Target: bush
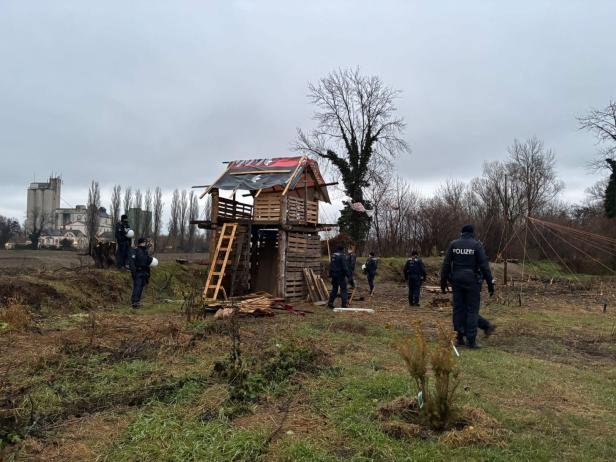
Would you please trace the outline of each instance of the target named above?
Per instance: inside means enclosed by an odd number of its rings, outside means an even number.
[[[24,303],[19,298],[11,298],[7,300],[5,307],[0,309],[0,321],[6,323],[11,328],[18,330],[23,330],[30,326],[32,320],[31,316]]]
[[[457,409],[455,405],[457,388],[459,383],[459,372],[454,361],[452,343],[454,334],[445,330],[439,323],[438,328],[438,337],[436,347],[429,351],[422,329],[421,321],[417,320],[413,324],[415,337],[399,344],[398,349],[415,384],[418,392],[417,396],[420,417],[424,424],[433,430],[441,431],[447,429],[455,419],[457,415]],[[430,364],[433,375],[434,385],[430,385],[428,370]]]

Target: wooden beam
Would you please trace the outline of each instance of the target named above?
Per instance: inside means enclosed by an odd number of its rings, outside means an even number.
[[[263,171],[259,171],[237,172],[231,172],[230,174],[235,176],[244,175],[249,175],[266,174],[285,173],[289,173],[292,171],[290,170],[261,170]]]
[[[306,157],[304,156],[300,162],[291,176],[290,176],[285,188],[282,193],[282,196],[285,196],[288,191],[290,186],[298,172],[301,168],[305,168],[305,163]]]

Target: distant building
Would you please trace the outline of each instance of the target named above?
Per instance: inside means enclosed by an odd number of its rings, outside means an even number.
[[[87,207],[84,205],[78,205],[74,208],[59,208],[54,211],[53,229],[60,230],[78,230],[87,236]],[[98,236],[111,232],[113,229],[111,218],[104,207],[99,207],[99,225],[97,235]]]
[[[34,225],[40,228],[54,227],[54,211],[60,207],[60,200],[62,180],[58,177],[50,177],[48,182],[42,183],[36,182],[30,183],[27,193],[26,232],[32,231]]]
[[[83,249],[88,247],[88,239],[84,233],[77,229],[63,229],[65,230],[50,229],[42,232],[39,238],[39,247],[63,248],[63,241],[70,241],[73,248],[78,249]]]

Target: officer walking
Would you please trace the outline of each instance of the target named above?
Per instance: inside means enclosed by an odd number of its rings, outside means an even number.
[[[118,269],[125,268],[128,263],[129,253],[131,245],[131,240],[128,235],[130,228],[127,215],[122,215],[120,221],[115,226],[115,237],[117,245],[116,254],[116,265]]]
[[[147,240],[144,238],[138,238],[138,247],[131,252],[130,261],[130,267],[133,279],[133,288],[131,300],[132,308],[138,308],[139,306],[144,287],[148,284],[150,275],[150,266],[154,259],[148,255],[147,246]]]
[[[377,271],[377,260],[375,256],[374,252],[370,252],[369,257],[364,265],[364,271],[367,277],[368,284],[370,293],[372,296],[374,289],[374,282]]]
[[[453,325],[457,335],[457,346],[465,346],[465,337],[469,348],[479,348],[476,339],[478,325],[488,336],[494,331],[495,326],[479,315],[481,285],[483,280],[487,281],[488,291],[491,297],[494,293],[494,283],[488,260],[482,244],[474,238],[474,229],[472,225],[466,225],[462,228],[460,238],[451,242],[444,259],[441,274],[441,291],[446,292],[448,282],[451,282],[453,290]]]
[[[340,290],[343,309],[348,307],[348,300],[347,279],[351,278],[351,274],[347,257],[342,246],[336,246],[335,253],[331,256],[330,267],[330,273],[332,288],[328,302],[328,307],[332,309],[334,308],[334,303],[339,291]]]
[[[426,272],[425,267],[417,251],[413,249],[411,256],[407,261],[404,267],[404,277],[408,284],[409,292],[409,306],[419,306],[420,292],[421,284],[426,280]]]

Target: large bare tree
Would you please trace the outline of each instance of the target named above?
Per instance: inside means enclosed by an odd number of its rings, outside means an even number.
[[[591,132],[596,136],[598,144],[602,145],[599,154],[598,159],[590,162],[591,167],[598,169],[608,168],[608,164],[604,163],[606,158],[612,159],[616,158],[616,101],[612,101],[603,109],[593,109],[583,116],[578,117],[579,127]]]
[[[198,219],[199,213],[199,207],[197,195],[191,190],[189,197],[189,217],[188,246],[188,250],[192,252],[195,250],[195,237],[197,233],[197,225],[191,224],[189,223]]]
[[[162,200],[162,193],[161,188],[157,186],[154,193],[153,204],[153,241],[155,251],[159,251],[159,241],[161,232],[162,224],[163,208],[164,204]]]
[[[383,164],[387,164],[400,153],[410,150],[402,135],[405,124],[402,118],[396,116],[395,101],[400,92],[385,85],[378,76],[363,76],[358,69],[343,69],[331,73],[315,84],[309,84],[309,99],[316,108],[314,116],[316,127],[309,134],[298,128],[298,141],[296,147],[299,151],[311,155],[332,165],[339,173],[346,193],[353,203],[359,202],[364,203],[364,191],[369,183],[369,174],[371,170],[379,170]],[[341,230],[348,233],[359,246],[364,242],[370,225],[370,220],[366,214],[353,211],[347,202],[340,218]]]
[[[543,142],[536,137],[532,137],[523,142],[516,140],[509,149],[509,163],[513,182],[517,182],[523,197],[526,216],[530,216],[552,201],[564,187],[563,183],[558,180],[555,170],[555,154],[550,150],[545,148]]]
[[[132,194],[132,188],[129,186],[124,189],[123,204],[124,214],[128,214],[129,211],[132,206],[133,201]]]
[[[181,192],[179,203],[178,228],[180,239],[180,247],[182,250],[186,250],[186,242],[188,235],[189,204],[187,194],[187,192],[184,188]]]
[[[172,198],[170,206],[170,217],[168,227],[168,239],[169,245],[175,247],[177,243],[177,238],[179,233],[180,219],[180,194],[178,189],[175,189]]]
[[[144,205],[144,209],[146,213],[144,214],[143,233],[144,236],[149,237],[151,236],[152,230],[152,191],[148,188],[145,194]]]
[[[98,232],[100,220],[100,190],[98,182],[92,181],[89,189],[86,216],[86,228],[89,245],[89,253],[91,254],[96,244],[96,240]]]
[[[112,223],[115,225],[120,220],[121,212],[121,185],[115,185],[112,190],[111,203],[110,210]]]

